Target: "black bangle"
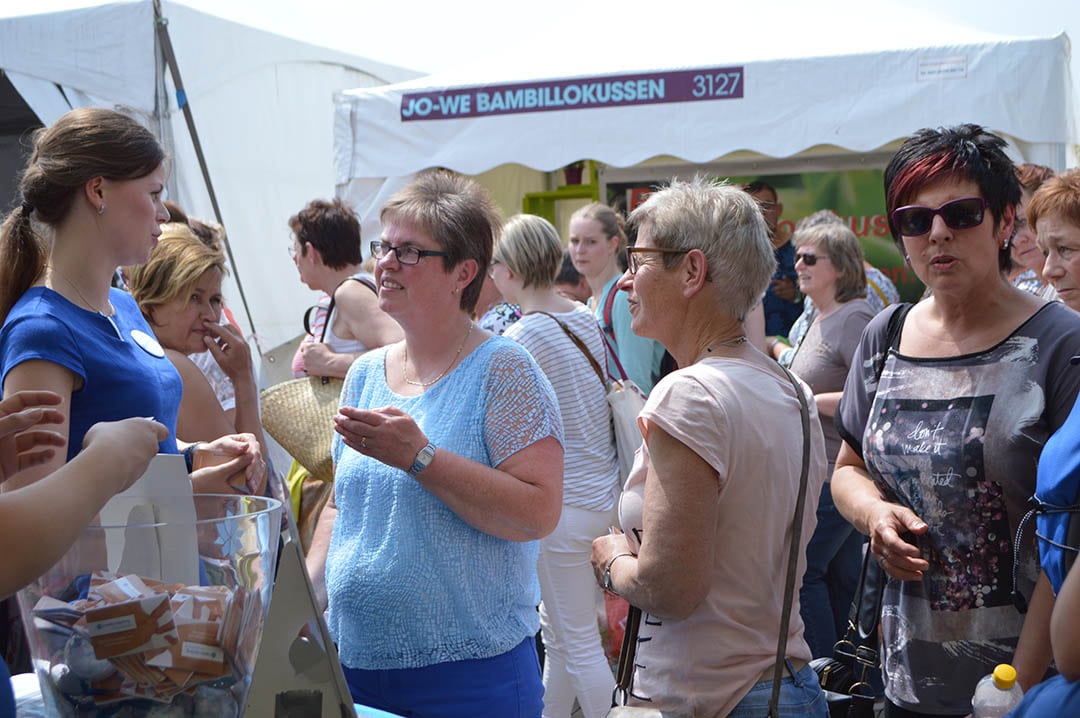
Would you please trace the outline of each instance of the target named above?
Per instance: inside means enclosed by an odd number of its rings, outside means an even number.
[[[194,455],[203,442],[195,442],[188,445],[182,452],[185,460],[187,472],[191,474],[193,470],[193,463]]]

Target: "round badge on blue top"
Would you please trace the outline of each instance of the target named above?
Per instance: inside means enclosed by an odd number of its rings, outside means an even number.
[[[154,337],[138,329],[132,329],[130,335],[137,345],[149,354],[158,358],[163,358],[165,353],[162,347]]]

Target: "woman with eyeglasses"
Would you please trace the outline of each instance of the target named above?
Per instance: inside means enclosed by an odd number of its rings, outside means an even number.
[[[745,317],[769,283],[777,265],[766,224],[753,197],[740,189],[699,178],[656,191],[630,217],[638,231],[636,245],[629,250],[629,270],[618,282],[628,295],[634,333],[657,340],[675,356],[680,368],[658,382],[637,420],[644,440],[619,502],[621,533],[594,539],[592,562],[597,581],[643,610],[627,702],[673,716],[766,716],[773,687],[795,508],[798,503],[804,446],[799,397],[787,374],[748,339]],[[793,597],[779,693],[781,715],[826,717],[826,700],[812,668],[796,593]],[[805,552],[826,470],[824,441],[813,400],[809,402],[809,470],[797,573],[805,571]],[[810,388],[799,382],[800,390],[809,401]]]
[[[556,528],[562,503],[563,454],[561,420],[554,392],[537,364],[519,344],[476,327],[471,317],[501,224],[488,194],[475,182],[445,171],[425,172],[381,209],[382,238],[372,244],[380,307],[401,326],[405,339],[361,356],[347,373],[336,423],[334,495],[320,517],[307,562],[315,587],[328,603],[328,621],[353,697],[358,703],[411,716],[540,716],[543,692],[535,644],[538,540]]]
[[[795,267],[800,291],[813,301],[815,315],[794,353],[789,369],[811,386],[821,416],[830,476],[841,442],[833,419],[862,331],[875,313],[866,299],[866,278],[861,245],[852,230],[837,220],[797,230],[793,238],[795,249]],[[806,638],[814,657],[831,656],[839,625],[843,627],[858,582],[862,540],[849,522],[839,514],[832,501],[830,485],[827,481],[822,489],[817,509],[818,524],[807,548],[807,567],[800,593],[802,616],[806,625]]]
[[[359,220],[352,208],[338,198],[328,201],[314,199],[288,221],[293,237],[290,252],[302,283],[333,300],[333,311],[320,313],[311,331],[320,336],[309,335],[298,348],[295,370],[301,374],[343,378],[354,360],[364,352],[400,340],[402,332],[389,316],[379,310],[374,278],[360,267],[363,261]]]
[[[885,589],[881,625],[887,716],[966,716],[977,681],[1000,663],[1013,663],[1025,690],[1040,680],[1049,664],[1050,585],[1039,570],[1031,533],[1016,547],[1017,528],[1035,489],[1035,467],[1047,438],[1064,423],[1076,399],[1080,374],[1068,364],[1080,343],[1080,315],[1012,286],[1005,275],[1020,189],[1004,140],[976,125],[921,130],[905,142],[885,170],[885,195],[891,231],[910,265],[930,291],[920,303],[886,309],[869,323],[856,352],[835,420],[843,442],[832,481],[834,501],[842,514],[870,539],[870,552],[890,578]]]
[[[378,307],[377,291],[373,276],[362,268],[363,257],[360,222],[351,206],[337,198],[330,200],[314,199],[287,220],[292,234],[289,252],[302,283],[320,293],[318,302],[304,317],[305,334],[293,356],[292,369],[295,377],[314,376],[343,379],[354,360],[363,353],[401,339],[401,328]],[[302,546],[308,548],[320,513],[333,489],[323,478],[315,478],[294,459],[285,478],[297,523]]]

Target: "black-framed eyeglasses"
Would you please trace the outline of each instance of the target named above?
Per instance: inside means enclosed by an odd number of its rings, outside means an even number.
[[[795,257],[795,261],[797,262],[801,260],[804,264],[806,266],[810,267],[815,266],[819,259],[829,259],[828,255],[818,255],[811,253],[806,253],[796,252]]]
[[[639,247],[631,247],[627,249],[628,270],[631,275],[635,275],[643,262],[639,255],[652,253],[669,254],[676,254],[680,255],[688,253],[690,250],[667,248]]]
[[[377,260],[381,260],[392,252],[396,255],[397,261],[404,265],[417,265],[423,257],[435,256],[447,258],[450,254],[444,251],[428,250],[423,250],[411,245],[393,246],[387,243],[375,240],[370,243],[370,250],[373,257]]]
[[[947,226],[956,231],[975,227],[982,223],[985,209],[988,205],[985,199],[976,196],[949,201],[936,208],[914,205],[897,208],[892,214],[893,223],[901,235],[912,237],[920,236],[929,232],[935,215],[940,215]]]

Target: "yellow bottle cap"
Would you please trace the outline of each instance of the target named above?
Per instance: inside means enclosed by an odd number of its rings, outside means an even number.
[[[996,686],[1002,690],[1008,690],[1012,688],[1016,680],[1017,676],[1015,668],[1008,664],[998,664],[993,671],[993,680]]]

